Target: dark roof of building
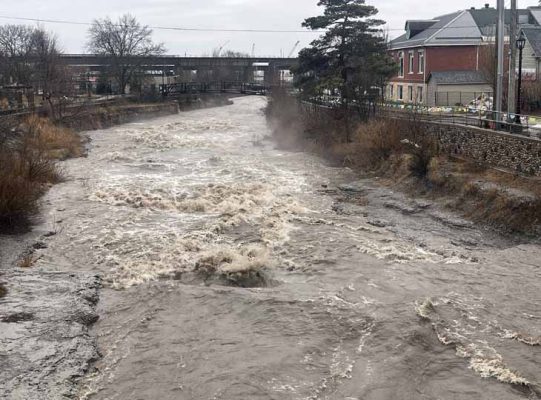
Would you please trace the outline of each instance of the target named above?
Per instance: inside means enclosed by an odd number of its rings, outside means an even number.
[[[399,37],[391,41],[391,47],[395,47],[403,44],[412,46],[415,45],[421,45],[423,44],[434,35],[437,33],[461,14],[461,11],[437,17],[432,20],[433,24],[424,23],[424,30],[417,32],[412,32],[416,34],[411,36],[408,31]],[[406,28],[408,28],[409,20],[406,24]],[[419,28],[419,25],[415,26]]]
[[[525,35],[527,40],[531,46],[533,48],[535,57],[541,57],[541,27],[537,27],[539,28],[523,28],[522,31],[523,31]]]
[[[410,20],[406,22],[406,26],[405,28],[410,37],[413,37],[422,32],[428,29],[434,25],[438,22],[440,21],[437,20]]]
[[[489,25],[494,25],[497,23],[498,15],[498,11],[494,8],[485,8],[481,9],[468,10],[479,27],[483,27]],[[519,15],[519,19],[524,18],[523,23],[532,23],[533,17],[529,9],[518,10]],[[510,24],[512,15],[511,10],[505,10],[505,23]]]
[[[429,81],[433,80],[439,84],[483,84],[488,83],[482,72],[478,71],[445,71],[443,72],[433,72],[430,74]]]
[[[481,9],[472,9],[460,11],[435,18],[431,20],[406,22],[406,33],[391,41],[390,46],[393,49],[423,46],[464,45],[476,45],[481,43],[485,37],[495,37],[495,30],[498,14],[495,8],[486,7]],[[541,8],[519,9],[519,23],[521,27],[535,27],[541,25]],[[505,15],[506,23],[509,26],[511,19],[511,12],[507,10]]]

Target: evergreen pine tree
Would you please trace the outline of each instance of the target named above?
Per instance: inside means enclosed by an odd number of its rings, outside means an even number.
[[[305,98],[325,94],[331,94],[339,96],[341,106],[346,107],[354,100],[361,102],[377,88],[382,88],[387,80],[396,70],[396,66],[387,53],[386,40],[381,28],[385,21],[372,18],[378,13],[377,8],[365,4],[365,0],[320,0],[318,5],[324,7],[323,15],[306,19],[302,26],[315,30],[326,30],[323,35],[311,43],[310,47],[302,50],[299,55],[299,63],[295,71],[297,77],[296,84]]]

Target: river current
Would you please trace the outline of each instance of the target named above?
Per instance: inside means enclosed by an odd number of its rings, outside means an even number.
[[[503,237],[482,229],[428,201],[412,200],[370,179],[359,180],[351,170],[330,167],[313,155],[276,149],[263,113],[265,98],[243,96],[227,107],[194,111],[91,133],[89,157],[65,162],[66,182],[52,189],[47,198],[46,215],[57,233],[40,252],[39,264],[59,270],[101,274],[104,283],[98,308],[100,319],[91,331],[97,338],[102,357],[80,386],[80,399],[292,399],[338,399],[357,400],[410,399],[487,400],[538,399],[541,394],[541,248],[538,243]]]

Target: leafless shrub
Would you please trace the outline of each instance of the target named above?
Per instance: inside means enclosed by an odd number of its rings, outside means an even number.
[[[416,176],[420,178],[425,178],[428,174],[431,161],[440,154],[439,144],[436,138],[428,133],[424,124],[418,120],[416,115],[412,114],[409,120],[405,121],[400,121],[400,125],[402,130],[402,143],[406,146],[404,151],[412,156],[410,167],[410,171]]]
[[[32,254],[26,254],[21,258],[17,264],[19,268],[22,268],[27,269],[33,267],[36,261],[36,257]]]
[[[65,129],[54,126],[50,121],[32,117],[24,123],[19,132],[8,135],[11,139],[0,142],[0,228],[9,229],[28,224],[30,220],[38,211],[38,202],[40,197],[49,186],[62,180],[62,175],[56,164],[55,160],[69,156],[76,156],[81,154],[82,145],[77,135]]]

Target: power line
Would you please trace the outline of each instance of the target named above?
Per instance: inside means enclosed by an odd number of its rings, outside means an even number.
[[[218,28],[202,28],[180,27],[152,26],[147,26],[150,28],[156,30],[162,30],[204,32],[218,32],[241,33],[307,33],[318,34],[325,33],[325,30],[283,30],[261,29],[240,29]],[[84,26],[91,26],[93,23],[86,22],[62,20],[16,17],[0,15],[0,19],[17,20],[42,23],[47,23]],[[451,26],[429,27],[422,30],[424,31],[434,31],[460,29],[482,29],[477,25],[463,25],[461,26]],[[383,28],[379,29],[383,32],[405,32],[404,28]],[[484,27],[493,26],[494,25],[488,25]],[[497,21],[494,21],[495,26]]]
[[[239,29],[217,28],[202,28],[180,27],[150,26],[148,27],[155,30],[191,31],[200,32],[223,32],[256,33],[323,33],[326,31],[318,30],[283,30],[261,29]],[[0,19],[17,20],[35,22],[72,25],[87,26],[91,26],[93,23],[86,22],[62,20],[44,19],[16,17],[0,15]]]

